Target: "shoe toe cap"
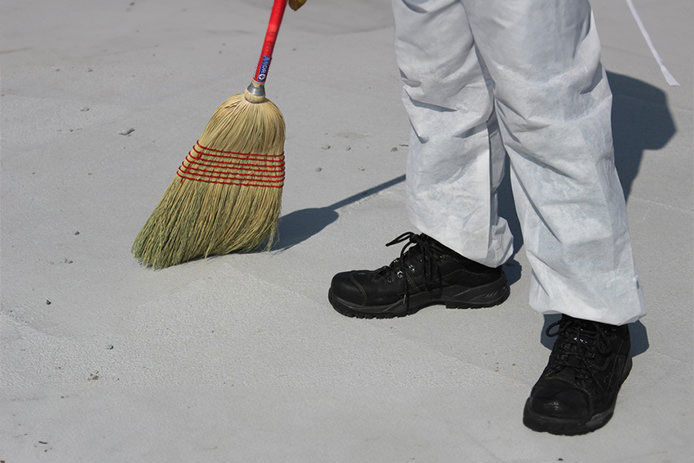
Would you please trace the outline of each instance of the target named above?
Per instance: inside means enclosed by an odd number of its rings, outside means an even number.
[[[580,390],[560,381],[554,381],[537,387],[531,396],[530,405],[533,411],[541,415],[559,418],[583,418],[590,415],[590,405],[585,394]]]
[[[333,294],[341,299],[359,304],[363,303],[364,297],[365,299],[364,291],[361,284],[354,278],[353,272],[343,272],[335,275],[332,280],[331,285],[331,290]]]

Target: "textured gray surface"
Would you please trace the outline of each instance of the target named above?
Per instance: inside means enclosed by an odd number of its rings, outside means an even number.
[[[198,261],[157,272],[140,267],[129,255],[129,245],[217,104],[245,87],[253,71],[267,15],[268,1],[73,1],[4,2],[0,25],[2,76],[1,259],[0,360],[0,458],[8,462],[142,461],[539,462],[685,462],[691,450],[692,408],[692,203],[692,6],[690,0],[635,1],[657,48],[682,87],[667,87],[623,1],[593,1],[615,97],[614,125],[618,167],[626,191],[635,253],[650,313],[634,330],[634,370],[622,389],[614,419],[602,430],[583,437],[565,438],[533,433],[521,425],[522,406],[549,353],[540,331],[544,320],[527,306],[528,266],[522,251],[517,254],[511,298],[500,308],[467,312],[431,307],[412,317],[388,321],[346,319],[330,309],[325,296],[332,273],[349,268],[380,266],[395,254],[381,245],[408,227],[402,201],[408,123],[400,106],[398,76],[392,53],[392,21],[387,0],[311,0],[300,12],[286,15],[267,89],[287,119],[287,180],[284,196],[281,249],[268,254],[237,255]],[[393,179],[390,186],[369,195],[352,196]]]

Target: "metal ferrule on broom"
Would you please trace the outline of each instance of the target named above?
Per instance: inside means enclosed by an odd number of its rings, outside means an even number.
[[[266,100],[264,86],[269,69],[275,44],[284,13],[287,4],[287,0],[275,0],[273,6],[259,61],[253,78],[245,94],[246,100],[253,103],[260,103]]]

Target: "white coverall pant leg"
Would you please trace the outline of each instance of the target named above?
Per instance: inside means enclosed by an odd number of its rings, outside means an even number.
[[[563,313],[579,318],[614,324],[631,323],[646,314],[633,261],[623,193],[615,170],[611,129],[611,93],[600,60],[600,45],[588,0],[393,0],[396,34],[396,53],[404,86],[403,100],[413,128],[407,172],[408,209],[413,225],[459,253],[488,266],[499,266],[512,255],[512,239],[505,221],[497,216],[496,191],[503,172],[504,148],[510,159],[512,186],[528,259],[532,268],[530,306],[543,313]],[[493,128],[495,112],[503,146]]]
[[[502,179],[505,154],[494,118],[494,103],[491,84],[478,59],[463,4],[457,0],[412,1],[393,0],[396,23],[396,53],[404,87],[403,99],[412,126],[407,171],[408,214],[415,226],[447,246],[478,262],[495,267],[509,259],[513,252],[512,236],[505,220],[497,215],[497,189]]]

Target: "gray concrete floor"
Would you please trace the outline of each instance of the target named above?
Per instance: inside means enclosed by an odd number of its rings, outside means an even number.
[[[408,124],[399,100],[399,81],[392,50],[392,21],[388,0],[310,0],[302,11],[286,15],[267,89],[288,120],[288,167],[279,250],[267,253],[219,257],[154,272],[138,265],[129,253],[130,244],[217,104],[244,88],[254,68],[267,16],[268,0],[130,1],[59,0],[33,2],[5,1],[0,19],[2,78],[1,256],[0,459],[8,462],[219,462],[403,462],[686,462],[692,449],[692,272],[694,268],[692,205],[693,7],[689,0],[634,1],[657,47],[681,87],[668,87],[623,1],[593,0],[614,95],[614,126],[617,163],[627,196],[633,246],[650,314],[633,327],[635,366],[620,394],[615,418],[599,432],[572,438],[533,433],[521,425],[522,404],[549,356],[548,343],[541,334],[544,320],[527,305],[529,266],[521,249],[509,271],[514,280],[511,298],[498,308],[465,312],[432,307],[414,316],[389,321],[348,319],[332,311],[325,298],[331,274],[348,268],[381,266],[396,255],[381,245],[409,227],[403,207],[403,180]]]

